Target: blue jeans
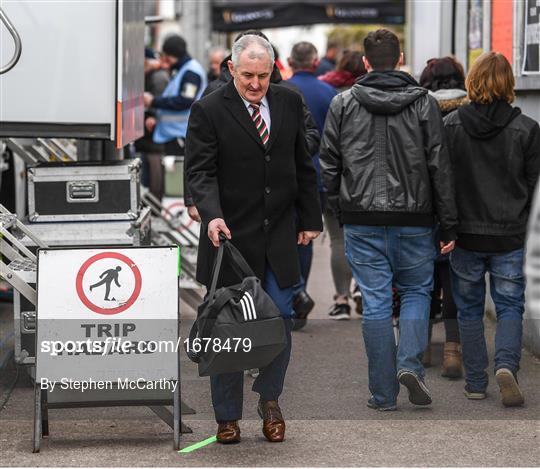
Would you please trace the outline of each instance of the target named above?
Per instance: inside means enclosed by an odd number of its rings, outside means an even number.
[[[265,275],[264,289],[272,299],[280,311],[284,319],[287,338],[287,346],[273,361],[260,371],[259,376],[255,379],[252,389],[259,394],[262,401],[277,400],[282,392],[287,368],[289,363],[291,351],[292,309],[293,291],[292,287],[281,289],[278,284],[273,272],[267,263]],[[217,422],[238,420],[242,418],[243,396],[243,386],[244,372],[227,373],[211,376],[210,379],[212,400],[215,416]]]
[[[306,246],[302,245],[298,245],[298,252],[300,271],[300,279],[298,283],[293,286],[294,292],[294,296],[301,292],[307,290],[307,283],[311,267],[313,254],[313,243],[311,242]]]
[[[368,358],[369,380],[369,388],[376,403],[383,406],[395,405],[399,389],[397,378],[398,371],[413,371],[420,379],[424,378],[424,369],[420,360],[428,342],[429,314],[433,281],[434,261],[436,254],[433,239],[433,229],[429,227],[402,227],[380,226],[345,225],[345,252],[355,279],[361,290],[364,310],[363,315],[363,335]],[[392,326],[392,285],[396,287],[401,298],[399,346],[396,346]]]
[[[488,383],[488,376],[486,372],[488,361],[483,319],[485,307],[486,286],[485,279],[486,272],[490,272],[490,293],[495,305],[497,321],[495,341],[495,371],[501,368],[508,368],[514,373],[518,372],[521,355],[522,321],[524,306],[525,279],[523,271],[524,257],[524,248],[504,253],[483,253],[470,251],[457,247],[451,254],[450,260],[452,272],[452,287],[454,298],[458,311],[458,319],[462,348],[462,356],[469,390],[484,392]]]

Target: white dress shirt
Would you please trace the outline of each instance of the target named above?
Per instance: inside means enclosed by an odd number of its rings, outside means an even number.
[[[271,127],[271,123],[270,112],[267,98],[264,96],[261,101],[260,107],[260,111],[261,115],[265,122],[269,133],[270,134]],[[239,92],[239,95],[244,103],[251,117],[254,111],[250,106],[253,103],[251,103],[243,98]]]

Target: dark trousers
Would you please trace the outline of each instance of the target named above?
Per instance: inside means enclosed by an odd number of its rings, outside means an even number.
[[[255,379],[252,390],[258,393],[263,401],[277,400],[282,392],[286,372],[290,358],[291,350],[292,309],[293,291],[292,287],[280,289],[274,274],[267,263],[265,275],[264,289],[272,299],[281,312],[285,322],[287,338],[287,346],[270,364],[260,370],[259,376]],[[210,378],[212,401],[217,422],[237,420],[242,419],[244,372],[239,372],[215,375]]]
[[[311,267],[313,255],[313,243],[311,242],[307,245],[298,245],[298,252],[300,265],[300,269],[301,275],[307,287],[307,284]]]
[[[429,335],[431,339],[433,320],[440,312],[442,307],[442,318],[444,323],[446,342],[460,342],[459,330],[457,318],[457,308],[454,301],[451,285],[451,281],[450,264],[449,260],[446,259],[441,261],[435,262],[434,279],[434,289],[432,294]],[[442,291],[442,302],[440,297]]]
[[[163,196],[163,181],[164,177],[163,172],[162,157],[162,153],[147,153],[143,153],[143,158],[141,184],[148,188],[151,193],[159,200],[161,200]]]

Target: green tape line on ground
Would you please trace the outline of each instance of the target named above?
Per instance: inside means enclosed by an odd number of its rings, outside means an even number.
[[[178,265],[178,271],[177,276],[180,276],[181,270],[181,257],[180,246],[177,246]]]
[[[216,441],[217,441],[216,436],[214,436],[207,439],[194,444],[183,449],[178,451],[180,453],[188,453],[208,445]]]

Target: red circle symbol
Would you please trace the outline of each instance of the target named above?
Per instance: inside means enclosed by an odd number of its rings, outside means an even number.
[[[77,274],[76,281],[76,290],[79,298],[87,308],[96,313],[106,315],[111,315],[120,313],[126,310],[132,306],[138,297],[140,293],[142,285],[142,277],[139,269],[131,259],[122,254],[114,252],[105,252],[94,255],[84,262]],[[103,308],[92,303],[88,298],[84,292],[82,283],[85,273],[90,266],[97,261],[106,258],[117,259],[130,267],[135,279],[135,287],[133,292],[125,304],[112,308]]]

